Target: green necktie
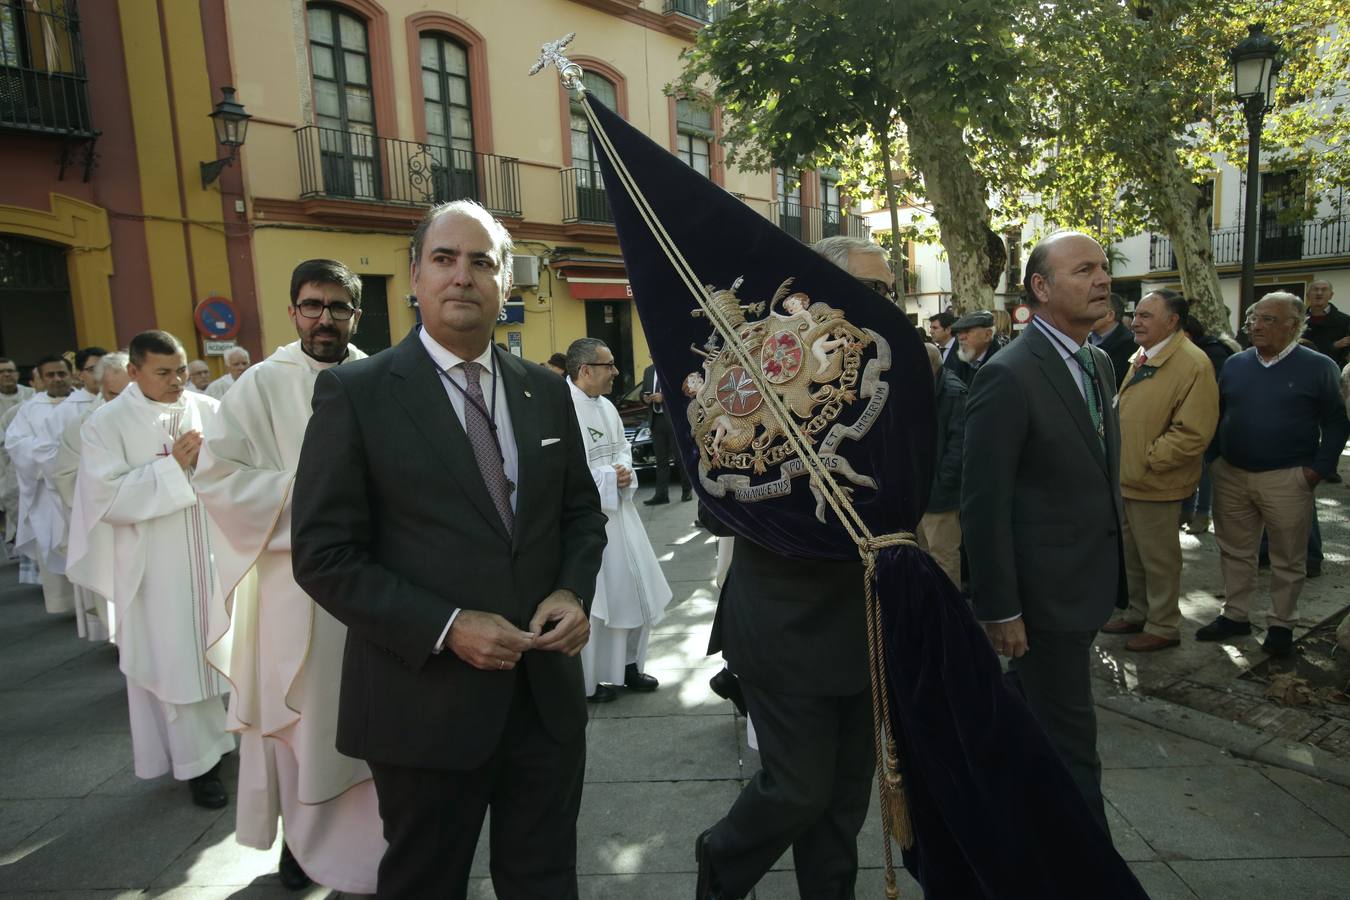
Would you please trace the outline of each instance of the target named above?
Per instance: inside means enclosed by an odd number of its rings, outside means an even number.
[[[1096,364],[1089,347],[1085,345],[1079,348],[1075,353],[1083,371],[1083,381],[1084,393],[1090,419],[1104,450],[1105,448],[1103,413],[1099,404],[1098,392],[1096,386]]]

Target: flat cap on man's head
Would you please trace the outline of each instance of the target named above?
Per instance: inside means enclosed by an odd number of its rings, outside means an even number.
[[[950,330],[955,333],[975,328],[994,326],[994,317],[991,311],[985,310],[979,310],[963,316],[953,323]]]

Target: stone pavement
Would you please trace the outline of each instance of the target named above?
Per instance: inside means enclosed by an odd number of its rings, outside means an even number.
[[[17,585],[15,565],[0,570],[0,898],[238,898],[328,897],[320,888],[294,895],[281,889],[274,874],[276,853],[241,849],[232,838],[233,807],[214,813],[191,806],[184,786],[165,780],[139,782],[131,772],[125,694],[112,649],[76,640],[73,621],[44,615],[38,588]],[[1216,666],[1230,682],[1241,659],[1260,657],[1255,648],[1184,647],[1173,660],[1131,659],[1102,640],[1102,701],[1127,711],[1100,710],[1105,797],[1116,843],[1153,898],[1265,899],[1277,893],[1302,900],[1343,897],[1350,882],[1350,790],[1287,768],[1262,764],[1252,758],[1257,740],[1272,740],[1250,724],[1219,728],[1204,715],[1163,701],[1137,699],[1152,685],[1205,677]],[[758,762],[746,744],[744,722],[706,686],[720,661],[703,656],[715,603],[711,581],[715,542],[692,524],[692,503],[642,509],[676,597],[652,641],[648,670],[663,681],[655,695],[626,695],[591,712],[586,790],[580,820],[579,864],[583,897],[640,900],[691,897],[694,884],[693,839],[724,812]],[[1189,629],[1207,615],[1216,581],[1204,562],[1207,537],[1188,550],[1188,562],[1201,576],[1187,578]],[[860,841],[860,898],[881,898],[881,848],[875,805]],[[757,888],[760,900],[796,897],[790,855]],[[1344,515],[1338,538],[1324,584],[1346,573]],[[484,851],[480,853],[472,897],[491,898]],[[902,877],[902,897],[919,898],[917,886]],[[1172,681],[1156,673],[1174,665]],[[1312,604],[1337,603],[1331,593]],[[1350,492],[1330,495],[1343,504]]]

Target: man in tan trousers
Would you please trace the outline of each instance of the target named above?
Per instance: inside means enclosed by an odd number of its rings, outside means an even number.
[[[1208,356],[1191,342],[1183,330],[1189,304],[1178,292],[1163,289],[1146,295],[1137,306],[1132,327],[1139,348],[1131,358],[1116,398],[1121,424],[1121,491],[1123,500],[1124,548],[1129,604],[1125,614],[1102,627],[1106,634],[1133,635],[1125,644],[1127,650],[1145,652],[1170,648],[1179,645],[1179,600],[1182,560],[1177,525],[1182,501],[1194,491],[1200,479],[1203,457],[1218,424],[1218,388]]]

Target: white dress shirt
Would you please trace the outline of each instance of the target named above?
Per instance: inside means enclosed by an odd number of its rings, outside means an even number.
[[[1086,403],[1086,386],[1084,382],[1085,373],[1080,369],[1081,364],[1074,355],[1084,345],[1076,341],[1053,326],[1045,319],[1037,314],[1032,320],[1047,333],[1058,340],[1052,339],[1051,343],[1060,355],[1072,377],[1072,381],[1077,386]]]
[[[506,395],[507,390],[501,370],[493,354],[493,346],[490,341],[483,353],[473,361],[484,368],[479,380],[485,403],[497,427],[496,433],[503,458],[503,466],[507,478],[513,486],[518,484],[519,456]],[[458,418],[461,427],[465,427],[465,393],[459,389],[467,387],[464,371],[460,366],[464,360],[435,341],[424,328],[419,328],[419,338],[433,361],[443,374],[440,379]],[[451,614],[445,627],[435,645],[433,652],[439,652],[452,625],[460,611],[457,607]],[[513,489],[509,498],[513,512],[517,507],[518,491]]]

